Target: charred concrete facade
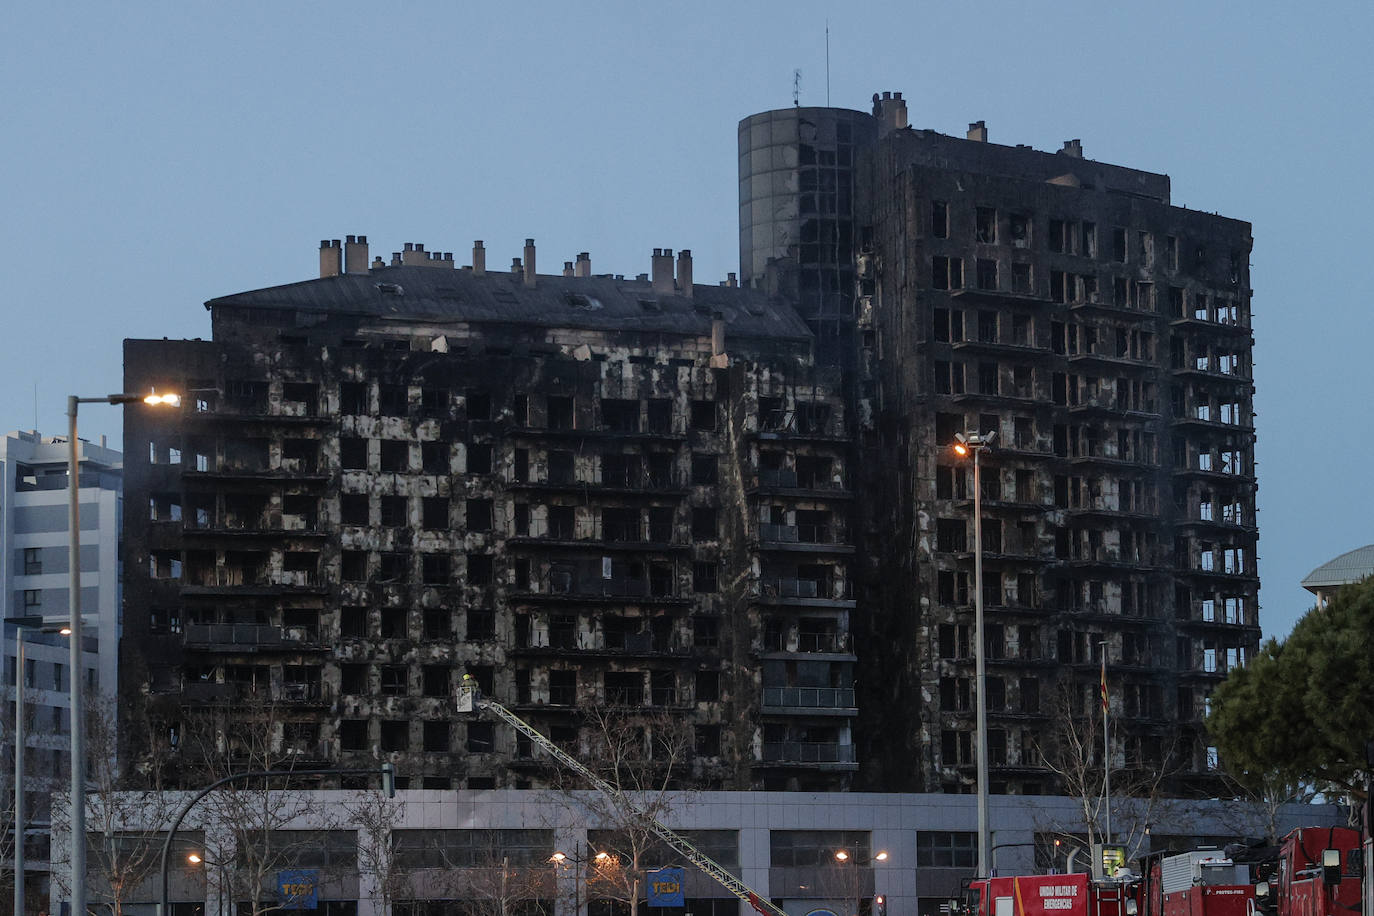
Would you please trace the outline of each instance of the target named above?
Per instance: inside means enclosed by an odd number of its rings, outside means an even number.
[[[280,711],[274,746],[299,763],[373,766],[379,755],[395,761],[412,788],[538,788],[550,775],[528,742],[501,728],[454,715],[452,697],[464,671],[569,748],[580,748],[587,709],[612,706],[670,718],[691,728],[694,780],[701,787],[845,789],[857,768],[851,727],[855,717],[849,420],[838,371],[815,365],[810,333],[789,304],[760,290],[693,284],[690,251],[654,250],[650,274],[638,280],[592,274],[585,253],[556,276],[536,274],[533,240],[508,272],[488,272],[480,241],[469,268],[410,244],[389,263],[369,260],[365,236],[322,243],[319,279],[211,300],[212,341],[126,341],[126,386],[186,391],[179,417],[132,411],[126,420],[128,524],[123,690],[171,721],[207,709],[224,716],[232,755],[234,716],[266,703]]]
[[[889,789],[959,792],[972,790],[974,719],[971,472],[949,450],[956,431],[998,433],[983,470],[987,683],[992,791],[1031,794],[1064,790],[1045,765],[1065,717],[1093,712],[1104,643],[1114,719],[1113,766],[1127,770],[1168,773],[1171,792],[1211,792],[1217,763],[1202,726],[1207,694],[1231,665],[1242,664],[1258,644],[1248,224],[1170,205],[1168,177],[1087,160],[1077,139],[1056,153],[991,144],[985,123],[971,124],[966,139],[910,128],[901,94],[884,93],[867,113],[796,107],[752,116],[740,122],[741,269],[745,282],[760,283],[765,265],[822,263],[835,274],[834,340],[855,342],[821,359],[847,365],[854,420],[858,541],[863,782]]]

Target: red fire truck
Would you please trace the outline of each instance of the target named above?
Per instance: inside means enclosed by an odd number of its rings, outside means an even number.
[[[1250,879],[1248,867],[1235,862],[1221,851],[1213,848],[1196,850],[1179,854],[1153,854],[1141,859],[1143,873],[1136,891],[1140,916],[1250,916],[1255,898],[1255,889]]]
[[[1134,912],[1134,883],[1120,880],[1092,880],[1086,873],[1059,875],[1030,875],[976,879],[969,884],[963,910],[970,916],[1131,916]]]
[[[1258,884],[1259,908],[1274,916],[1350,916],[1361,912],[1362,872],[1361,839],[1358,831],[1343,827],[1321,828],[1298,828],[1287,835],[1279,848],[1277,862],[1270,875],[1262,864],[1260,877],[1270,878]]]

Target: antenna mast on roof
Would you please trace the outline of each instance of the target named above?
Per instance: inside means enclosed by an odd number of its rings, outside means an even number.
[[[825,32],[826,68],[826,106],[830,108],[830,32],[827,18]]]
[[[801,69],[794,69],[793,84],[793,95],[794,107],[799,107],[799,101],[801,77]]]

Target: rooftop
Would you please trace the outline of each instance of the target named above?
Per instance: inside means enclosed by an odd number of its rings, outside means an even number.
[[[1356,583],[1374,574],[1374,543],[1345,553],[1319,566],[1306,576],[1301,582],[1302,587],[1315,593],[1320,589],[1326,589]]]
[[[789,303],[757,289],[695,284],[691,295],[658,293],[648,279],[626,279],[608,275],[584,277],[539,274],[533,286],[525,285],[522,275],[507,271],[489,271],[479,274],[470,269],[447,269],[424,266],[374,266],[365,273],[347,273],[218,297],[204,303],[209,310],[224,307],[301,310],[389,319],[419,319],[435,323],[509,323],[606,331],[660,332],[695,336],[710,336],[713,316],[721,315],[732,337],[809,340],[811,332]]]

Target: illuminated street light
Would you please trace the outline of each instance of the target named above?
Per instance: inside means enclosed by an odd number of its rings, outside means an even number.
[[[956,433],[953,451],[960,457],[973,457],[974,524],[975,665],[976,695],[976,772],[978,835],[978,877],[988,877],[991,861],[990,838],[988,816],[988,771],[984,611],[983,603],[980,453],[990,448],[997,435],[995,431],[984,434],[980,432]]]

